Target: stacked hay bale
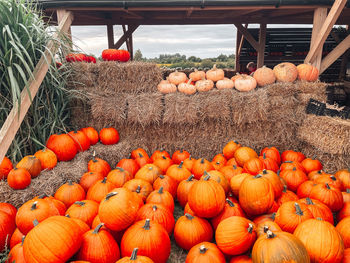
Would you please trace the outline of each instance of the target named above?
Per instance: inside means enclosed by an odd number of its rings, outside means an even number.
[[[158,92],[156,87],[164,73],[154,64],[135,62],[120,64],[112,62],[102,62],[95,64],[75,63],[76,80],[81,82],[71,86],[84,94],[80,102],[74,104],[79,106],[73,110],[73,120],[78,127],[87,126],[92,126],[98,129],[108,126],[114,126],[120,131],[122,141],[126,142],[130,148],[144,147],[150,152],[163,148],[171,152],[184,147],[195,157],[204,157],[210,159],[216,154],[220,152],[227,141],[234,139],[259,151],[265,146],[276,146],[281,150],[292,149],[305,151],[312,156],[316,155],[322,160],[323,155],[328,153],[312,150],[309,143],[305,143],[305,139],[299,136],[298,130],[307,116],[305,108],[310,98],[326,102],[326,84],[319,82],[311,83],[305,82],[287,83],[277,83],[245,93],[234,90],[214,90],[189,96],[178,92],[164,95]],[[345,165],[345,161],[340,164]]]

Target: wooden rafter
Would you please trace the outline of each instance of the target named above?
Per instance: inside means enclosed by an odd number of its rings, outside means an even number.
[[[350,48],[350,35],[348,35],[345,39],[338,44],[336,48],[335,48],[323,59],[321,63],[320,74],[322,73],[332,64],[346,51]]]
[[[0,131],[0,163],[1,163],[11,144],[32,102],[30,98],[34,99],[41,84],[47,72],[52,61],[51,54],[55,54],[59,47],[54,41],[49,41],[44,52],[34,70],[33,75],[34,77],[28,81],[28,88],[23,88],[21,95],[21,104],[20,111],[18,111],[18,101],[15,102],[12,109],[7,118]],[[66,34],[68,31],[73,20],[73,16],[72,12],[61,10],[58,14],[59,24],[56,36],[57,37],[62,33]]]
[[[305,63],[309,63],[313,61],[316,57],[319,51],[322,47],[336,21],[340,15],[346,4],[347,0],[335,0],[334,4],[330,10],[328,15],[323,24],[319,33],[312,46],[310,46],[310,50],[305,60]]]
[[[240,31],[240,32],[253,47],[256,50],[260,49],[259,48],[259,44],[250,33],[247,29],[242,26],[243,25],[239,23],[235,23],[236,28]]]
[[[120,39],[114,44],[114,48],[117,49],[121,47],[122,45],[132,34],[139,26],[140,25],[129,25],[128,30],[126,30],[126,31]]]

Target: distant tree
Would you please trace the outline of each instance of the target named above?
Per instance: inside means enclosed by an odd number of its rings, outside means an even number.
[[[134,55],[134,60],[137,61],[142,61],[143,60],[143,56],[141,50],[139,49],[137,50],[136,51]]]
[[[224,62],[225,62],[229,59],[228,58],[226,55],[222,54],[217,57],[217,61]]]
[[[200,65],[201,65],[202,68],[209,68],[213,67],[214,63],[211,59],[203,59]]]

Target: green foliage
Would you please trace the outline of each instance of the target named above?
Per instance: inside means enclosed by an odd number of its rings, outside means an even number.
[[[6,245],[5,248],[3,251],[0,251],[0,263],[5,263],[7,262],[10,250],[9,249]]]
[[[141,50],[139,49],[137,50],[136,51],[134,55],[134,60],[137,61],[142,61],[143,60],[143,56]]]
[[[63,49],[67,48],[69,43],[66,37],[62,36],[57,38],[53,33],[51,28],[45,24],[38,10],[31,4],[24,0],[0,0],[0,90],[0,126],[1,128],[13,106],[20,108],[21,104],[20,95],[23,89],[28,89],[27,83],[33,75],[34,69],[41,57],[49,40],[53,40],[56,44],[60,44]],[[26,116],[23,121],[9,150],[8,154],[14,162],[28,154],[32,154],[37,150],[41,148],[51,133],[63,131],[67,128],[69,121],[69,117],[68,104],[70,93],[65,87],[70,71],[65,65],[57,70],[54,58],[51,63],[49,70],[38,92],[31,105]],[[58,59],[64,55],[61,53],[56,56]],[[55,55],[51,53],[52,59]]]
[[[210,59],[203,59],[201,63],[200,64],[201,67],[204,68],[212,68],[214,64],[214,62]]]

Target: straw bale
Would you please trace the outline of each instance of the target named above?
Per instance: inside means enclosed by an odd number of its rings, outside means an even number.
[[[163,101],[162,103],[163,95],[160,93],[157,92],[153,93],[141,93],[137,95],[127,95],[128,106],[128,110],[127,119],[132,122],[141,124],[143,126],[148,125],[152,123],[160,123],[162,119],[163,109]]]
[[[295,122],[295,108],[296,108],[298,104],[298,100],[293,96],[283,97],[285,96],[272,96],[268,98],[269,102],[269,111],[268,109],[269,120],[274,121],[290,122],[289,121]]]
[[[295,83],[287,83],[278,82],[265,86],[262,88],[260,89],[263,89],[267,91],[268,96],[280,96],[287,97],[295,95],[298,91],[296,88],[296,87]]]
[[[101,62],[99,66],[98,89],[103,90],[108,90],[116,92],[125,92],[135,94],[145,92],[155,92],[158,84],[162,78],[162,72],[158,66],[152,63],[138,62],[131,62],[124,63],[108,62]]]
[[[297,81],[295,84],[295,88],[297,89],[299,93],[303,93],[320,94],[325,94],[326,92],[327,84],[323,82],[318,81],[314,82],[301,81]]]
[[[201,113],[200,112],[200,105],[195,98],[199,94],[189,96],[179,92],[177,93],[166,94],[164,97],[164,101],[165,109],[163,118],[163,122],[168,124],[174,123],[178,124],[185,123],[195,123],[199,121]]]
[[[96,63],[74,62],[76,63],[71,63],[71,64],[73,71],[73,76],[69,84],[70,87],[74,87],[76,89],[84,89],[84,87],[93,87],[97,85],[98,76],[99,72],[99,64],[101,63]]]
[[[339,118],[335,118],[324,116],[308,115],[304,120],[298,131],[298,134],[302,140],[304,140],[309,144],[326,153],[335,154],[339,154],[350,155],[350,121],[344,120]]]
[[[232,120],[235,124],[239,126],[245,123],[251,123],[268,120],[269,101],[268,98],[267,93],[265,89],[258,89],[248,92],[236,92],[232,94],[231,98],[232,116]]]

